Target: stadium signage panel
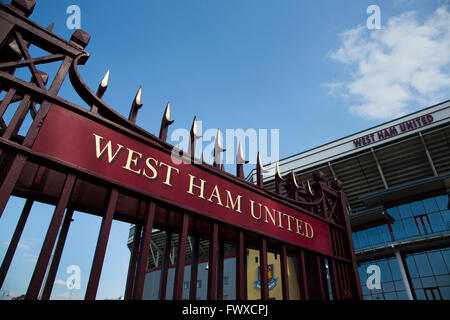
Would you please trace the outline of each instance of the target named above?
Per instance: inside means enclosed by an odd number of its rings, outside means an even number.
[[[384,140],[394,137],[413,130],[426,126],[434,122],[434,117],[430,114],[426,114],[419,117],[414,118],[397,124],[363,136],[353,140],[353,144],[355,148],[359,148]]]
[[[299,246],[326,254],[331,254],[331,247],[329,229],[325,222],[280,201],[275,198],[266,196],[245,182],[238,183],[218,170],[208,169],[201,165],[195,165],[173,160],[171,152],[119,131],[66,109],[52,105],[33,146],[34,151],[49,155],[136,189],[152,198],[170,203],[190,212],[199,214]]]

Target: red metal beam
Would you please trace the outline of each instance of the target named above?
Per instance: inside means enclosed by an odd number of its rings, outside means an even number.
[[[282,243],[281,249],[280,262],[281,268],[282,286],[282,290],[283,300],[289,300],[289,284],[287,262],[287,252],[286,245]]]
[[[65,182],[51,221],[35,268],[26,294],[25,299],[30,300],[38,299],[39,292],[44,278],[57,236],[63,217],[63,215],[69,201],[70,197],[76,178],[74,174],[68,173]]]
[[[59,266],[60,260],[63,250],[68,232],[73,215],[74,210],[69,207],[66,212],[57,243],[47,278],[41,300],[49,300],[50,298],[57,271]]]
[[[166,298],[166,291],[167,283],[168,269],[170,264],[169,257],[170,253],[172,236],[172,233],[169,229],[165,234],[165,239],[164,241],[165,243],[163,256],[161,274],[160,281],[160,285],[158,299],[161,300],[165,300]]]
[[[216,300],[216,296],[217,264],[218,242],[218,224],[215,222],[213,222],[211,227],[212,229],[210,241],[209,259],[208,266],[208,279],[207,300]]]
[[[308,284],[306,270],[305,254],[303,249],[300,249],[299,252],[298,261],[299,283],[300,297],[304,300],[309,300]]]
[[[93,262],[88,283],[85,295],[85,300],[94,300],[96,297],[97,291],[106,250],[111,227],[112,221],[115,211],[118,197],[119,193],[117,189],[113,188],[110,193],[107,206],[106,212],[102,220],[102,224],[100,230]]]
[[[245,236],[243,231],[239,229],[238,233],[238,237],[236,247],[236,300],[245,300],[245,275],[246,271],[245,266],[246,255],[245,244]]]
[[[134,287],[134,299],[139,300],[143,299],[142,298],[145,279],[145,275],[147,268],[148,257],[153,225],[156,209],[156,204],[152,201],[149,205],[143,232],[143,237],[141,241],[138,263],[137,267],[136,280]]]
[[[198,266],[199,246],[200,240],[198,236],[195,236],[194,238],[191,264],[190,283],[190,290],[189,299],[192,300],[196,300],[197,286],[198,270]]]
[[[269,298],[268,285],[267,252],[267,242],[266,238],[263,237],[261,240],[261,246],[259,254],[260,256],[260,274],[261,282],[260,280],[261,286],[261,299],[264,300],[268,300]]]
[[[126,287],[125,294],[125,300],[129,300],[133,299],[134,286],[136,281],[136,267],[139,251],[140,239],[141,241],[142,224],[138,222],[135,226],[135,230],[133,242],[133,247],[130,259],[128,271]]]
[[[29,215],[32,205],[34,201],[30,199],[26,201],[20,217],[13,235],[2,263],[0,270],[0,289],[2,286],[10,266],[12,260],[19,242],[21,236],[25,225]]]
[[[223,284],[224,278],[224,240],[222,236],[220,239],[219,245],[218,264],[217,293],[217,300],[223,300],[223,290],[224,282]]]
[[[174,285],[173,294],[173,300],[181,300],[182,298],[183,291],[184,271],[185,265],[186,243],[188,234],[189,220],[189,214],[183,213],[182,223],[182,227],[179,236],[179,242],[177,258],[177,263],[175,273]]]

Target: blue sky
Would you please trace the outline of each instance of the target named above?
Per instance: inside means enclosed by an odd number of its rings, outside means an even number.
[[[175,121],[169,132],[169,137],[176,128],[190,128],[194,115],[201,121],[203,129],[279,129],[279,157],[284,158],[439,102],[449,99],[450,71],[449,1],[435,0],[396,0],[392,1],[330,0],[307,1],[303,0],[230,0],[226,1],[206,0],[116,1],[40,0],[30,18],[44,27],[55,21],[54,33],[68,40],[73,32],[66,27],[67,7],[75,3],[81,10],[81,28],[92,36],[86,49],[91,55],[86,65],[79,68],[86,83],[95,91],[107,69],[111,70],[108,89],[103,99],[114,109],[127,118],[132,100],[141,84],[143,107],[138,114],[137,125],[157,135],[161,117],[167,101],[171,101],[172,117]],[[56,279],[63,280],[54,285],[53,298],[83,298],[101,219],[81,213],[75,213]],[[18,295],[25,292],[53,210],[50,206],[34,204],[17,253],[2,290]],[[114,222],[98,294],[99,299],[123,296],[129,253],[126,244],[129,224]],[[4,255],[23,203],[21,199],[12,199],[0,221],[0,258]],[[81,266],[82,289],[71,292],[62,284],[67,278],[66,267],[73,264]],[[378,5],[381,13],[381,29],[369,30],[366,25],[368,5]],[[85,106],[66,80],[59,95],[84,107]],[[234,165],[226,165],[227,171],[234,173]],[[248,165],[245,170],[248,174],[254,165]]]

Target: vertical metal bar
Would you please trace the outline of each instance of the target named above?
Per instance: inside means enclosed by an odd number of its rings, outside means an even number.
[[[208,279],[207,300],[216,300],[216,296],[217,264],[218,242],[218,225],[216,222],[212,222],[212,229],[210,241],[209,259],[208,274]]]
[[[0,288],[1,288],[5,279],[11,263],[17,247],[25,225],[29,215],[32,205],[34,201],[31,199],[27,199],[18,222],[15,230],[0,268]]]
[[[199,246],[200,238],[196,235],[194,238],[193,248],[192,253],[191,268],[190,279],[190,290],[189,299],[192,300],[196,300],[197,286],[198,270],[198,266]]]
[[[165,300],[166,298],[166,290],[167,284],[168,268],[170,263],[169,258],[170,260],[170,255],[172,236],[172,231],[166,231],[165,234],[165,238],[164,242],[165,242],[163,257],[162,263],[161,274],[159,292],[159,300]]]
[[[0,105],[0,117],[3,117],[4,114],[9,105],[17,90],[16,88],[11,87],[5,97],[2,101]]]
[[[383,183],[385,189],[387,189],[389,188],[386,180],[384,175],[380,164],[373,148],[370,149],[376,164],[378,171]]]
[[[0,218],[4,210],[19,177],[26,162],[27,156],[20,153],[15,155],[14,159],[2,184],[0,188]],[[0,150],[1,152],[1,147]]]
[[[337,272],[335,261],[334,259],[330,259],[329,257],[330,265],[329,263],[330,273],[330,278],[332,289],[333,299],[335,300],[339,300],[341,299],[340,292],[339,288],[340,288],[339,278]]]
[[[325,300],[325,295],[323,279],[322,274],[323,276],[322,261],[322,260],[320,256],[318,255],[316,255],[316,269],[318,276],[318,282],[320,291],[320,296],[321,300]]]
[[[173,296],[173,300],[181,300],[183,292],[184,270],[185,266],[186,244],[187,240],[189,223],[189,214],[183,212],[182,225],[181,231],[179,237],[179,242],[177,258],[177,262],[176,266],[174,283]]]
[[[28,147],[32,146],[45,118],[46,117],[50,107],[50,101],[44,100],[41,105],[39,109],[38,113],[32,123],[23,143],[24,146]],[[73,61],[73,58],[69,56],[65,56],[65,57],[57,73],[54,78],[49,90],[48,89],[48,94],[55,96],[57,95],[62,84]]]
[[[244,232],[241,230],[238,231],[238,236],[236,248],[236,300],[244,300],[245,298],[244,289],[245,291],[245,271],[246,273],[245,265],[245,261],[246,257],[245,252],[245,239]]]
[[[133,299],[134,286],[136,282],[136,268],[137,260],[139,252],[139,245],[141,241],[142,224],[140,222],[135,224],[135,232],[133,242],[133,249],[130,258],[127,279],[125,294],[125,300]]]
[[[222,238],[220,239],[219,248],[218,268],[217,291],[217,300],[223,300],[223,290],[224,270],[224,239]]]
[[[283,300],[289,300],[289,283],[287,265],[287,253],[286,244],[282,244],[281,249],[280,262],[281,268],[282,286],[282,290]]]
[[[354,285],[355,290],[354,295],[359,300],[363,300],[362,290],[359,275],[356,256],[355,254],[351,228],[348,214],[346,210],[346,205],[347,201],[344,193],[341,192],[340,202],[339,207],[340,205],[340,213],[344,220],[344,225],[346,234],[345,245],[344,247],[345,251],[344,253],[350,257],[352,262],[352,270],[351,281]]]
[[[137,269],[136,278],[134,288],[134,299],[138,300],[142,299],[145,277],[147,266],[148,257],[153,225],[156,210],[156,206],[155,202],[151,201],[148,210],[143,232],[143,236],[141,242],[138,262]]]
[[[299,249],[298,265],[299,273],[299,282],[300,295],[303,299],[304,300],[309,300],[309,296],[307,279],[306,272],[305,255],[303,249]]]
[[[419,136],[425,152],[429,163],[432,170],[434,176],[437,176],[438,174],[435,167],[431,156],[426,144],[424,140],[424,138],[421,132],[419,132]]]
[[[95,300],[97,292],[103,264],[108,241],[112,222],[116,207],[118,197],[119,193],[116,188],[112,188],[109,197],[106,212],[103,217],[94,257],[89,279],[85,295],[85,300]]]
[[[260,254],[260,262],[261,294],[261,299],[264,300],[268,300],[269,298],[268,285],[267,254],[267,242],[266,238],[263,237],[261,240],[261,246],[259,254]]]
[[[73,215],[74,210],[72,208],[68,208],[66,213],[61,229],[54,253],[49,271],[42,296],[42,300],[49,300],[53,287],[57,271],[59,266],[60,260],[65,243],[68,232]]]
[[[65,182],[51,221],[35,268],[25,297],[26,300],[37,299],[47,268],[49,261],[63,217],[63,215],[69,201],[70,197],[76,178],[74,174],[70,173],[66,176]]]
[[[7,129],[4,133],[2,137],[5,139],[9,139],[15,134],[18,132],[24,120],[29,109],[31,96],[29,95],[31,94],[25,94],[22,100],[12,118],[9,124]]]

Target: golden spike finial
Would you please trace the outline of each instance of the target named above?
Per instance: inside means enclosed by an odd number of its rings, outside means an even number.
[[[195,159],[195,140],[201,138],[201,135],[198,134],[198,127],[196,117],[195,115],[194,117],[190,132],[190,142],[188,148],[188,152],[190,155],[191,159],[191,163],[194,163]]]
[[[276,175],[277,179],[279,179],[280,181],[284,181],[286,180],[282,177],[279,166],[279,162],[277,160],[276,165]]]
[[[237,164],[245,164],[249,162],[245,159],[243,150],[241,142],[239,142],[237,156]]]
[[[137,105],[141,105],[141,100],[142,90],[142,86],[140,86],[135,98],[135,101]]]
[[[311,195],[314,195],[314,193],[310,184],[309,179],[307,181],[307,186],[308,190]]]
[[[168,127],[175,121],[170,119],[170,102],[167,102],[167,104],[161,121],[161,125],[160,129],[159,138],[165,141],[166,141],[167,137]]]
[[[223,148],[222,143],[221,133],[220,129],[218,129],[215,142],[214,149],[214,161],[213,165],[218,168],[220,168],[221,160],[220,152],[225,152],[227,150]]]
[[[103,87],[107,87],[109,78],[110,70],[108,69],[102,80],[100,85]]]
[[[135,123],[137,116],[138,111],[142,106],[141,100],[142,90],[142,86],[140,86],[138,91],[134,99],[130,110],[129,119],[130,122]]]

